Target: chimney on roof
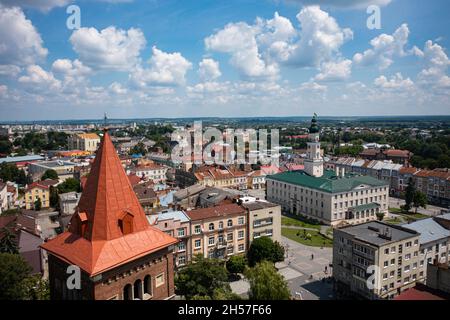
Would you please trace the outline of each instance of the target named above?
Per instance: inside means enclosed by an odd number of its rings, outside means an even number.
[[[341,168],[341,176],[344,177],[345,177],[345,168],[343,168],[345,167]]]
[[[338,166],[336,166],[336,171],[335,169],[336,175],[336,176],[340,177],[339,176],[340,171]]]

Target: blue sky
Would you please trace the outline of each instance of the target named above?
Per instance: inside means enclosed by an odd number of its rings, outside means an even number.
[[[0,119],[8,120],[100,118],[105,111],[112,117],[243,116],[275,116],[308,115],[314,112],[324,115],[363,115],[450,114],[450,86],[448,50],[450,46],[449,23],[450,2],[443,0],[422,1],[418,0],[259,0],[197,1],[153,0],[37,0],[0,0]],[[366,8],[371,4],[379,5],[381,12],[381,30],[368,30]],[[68,30],[66,8],[71,4],[77,4],[81,11],[81,30]]]

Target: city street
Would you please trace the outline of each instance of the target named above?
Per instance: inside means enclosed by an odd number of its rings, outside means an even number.
[[[448,209],[441,207],[431,205],[427,205],[426,209],[422,208],[418,208],[417,212],[425,215],[432,216],[440,215],[442,210],[448,210]],[[405,201],[402,199],[393,197],[389,197],[389,207],[392,208],[401,208],[399,207],[405,204]],[[412,209],[415,210],[415,209],[416,208]]]

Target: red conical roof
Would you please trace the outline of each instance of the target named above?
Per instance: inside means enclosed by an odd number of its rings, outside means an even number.
[[[90,274],[96,274],[176,243],[176,239],[149,225],[144,212],[135,194],[113,145],[109,134],[105,132],[97,153],[79,203],[77,211],[72,217],[69,231],[64,233],[42,245],[44,249],[70,263],[75,264]],[[128,224],[124,232],[123,224]]]
[[[109,135],[106,131],[98,150],[77,209],[81,213],[86,213],[88,222],[88,226],[84,236],[87,240],[111,240],[122,236],[118,222],[125,214],[130,213],[133,217],[133,232],[143,231],[147,228],[149,224],[145,216],[145,214],[135,194],[113,145]],[[77,217],[75,214],[72,219],[70,228],[71,232],[76,233],[78,225]]]

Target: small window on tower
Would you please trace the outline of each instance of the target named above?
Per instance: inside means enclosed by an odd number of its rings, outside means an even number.
[[[125,235],[129,234],[133,232],[133,222],[134,216],[130,212],[126,212],[119,221],[118,223],[120,228],[123,235]]]

